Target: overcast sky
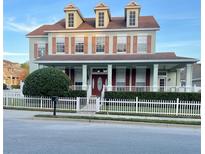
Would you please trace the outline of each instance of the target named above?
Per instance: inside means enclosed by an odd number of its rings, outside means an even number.
[[[29,46],[28,41],[25,35],[34,29],[44,24],[51,24],[63,18],[64,18],[64,13],[63,8],[71,2],[75,4],[79,8],[81,12],[84,17],[95,17],[94,10],[95,5],[102,1],[97,0],[88,1],[84,0],[71,0],[73,1],[65,0],[37,0],[33,1],[27,0],[4,0],[4,58],[16,62],[23,62],[28,61]],[[193,57],[194,58],[200,59],[200,42],[201,32],[200,17],[201,19],[200,10],[200,0],[153,0],[140,0],[136,1],[141,5],[141,16],[153,15],[156,19],[160,26],[160,31],[157,32],[156,52],[161,52],[174,51],[179,56]],[[110,6],[111,16],[124,16],[124,6],[130,1],[126,0],[103,0],[104,3]]]

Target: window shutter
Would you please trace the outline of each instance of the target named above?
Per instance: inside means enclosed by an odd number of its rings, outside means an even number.
[[[88,54],[88,37],[84,37],[84,54]]]
[[[71,73],[70,78],[71,80],[71,84],[74,85],[75,72],[74,69],[71,69]]]
[[[136,82],[136,69],[132,69],[132,86],[135,86]]]
[[[68,54],[69,54],[69,38],[67,37],[65,37],[65,43],[64,41],[65,47],[65,53]]]
[[[127,68],[126,71],[126,86],[129,86],[130,76],[130,69]]]
[[[148,67],[146,70],[146,86],[150,86],[150,69]]]
[[[36,42],[34,45],[34,58],[38,58],[38,44]]]
[[[151,35],[150,35],[148,36],[147,37],[147,53],[151,53]]]
[[[112,86],[116,86],[116,69],[112,69]]]
[[[137,44],[138,44],[137,40],[137,36],[134,36],[133,39],[133,53],[137,53]]]
[[[46,43],[45,46],[45,55],[48,55],[48,43]]]
[[[130,44],[131,36],[127,36],[127,46],[126,44],[127,49],[126,52],[129,53],[130,53]]]
[[[53,37],[52,40],[52,54],[56,54],[56,37]]]
[[[92,53],[95,54],[96,52],[96,37],[94,35],[92,38]]]
[[[113,53],[116,53],[117,51],[117,36],[113,36]]]
[[[109,52],[109,36],[106,36],[105,39],[105,53],[108,54]]]
[[[71,54],[74,54],[75,52],[75,37],[71,37]]]

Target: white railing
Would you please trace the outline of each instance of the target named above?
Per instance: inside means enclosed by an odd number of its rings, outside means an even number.
[[[180,101],[179,99],[173,100],[138,100],[138,98],[135,99],[137,100],[117,99],[107,99],[101,100],[101,104],[100,111],[105,112],[111,112],[130,113],[150,114],[174,115],[179,116],[177,115],[186,116],[200,116],[201,108],[201,102],[199,101]]]
[[[51,99],[51,97],[36,97],[13,95],[4,94],[3,97],[3,106],[9,108],[20,108],[37,109],[53,109],[53,103]],[[76,111],[77,107],[77,99],[75,98],[71,98],[59,97],[59,101],[57,105],[57,109],[61,110],[65,110]]]
[[[187,87],[171,86],[160,87],[158,86],[159,87],[149,86],[112,86],[111,91],[119,91],[123,92],[127,91],[136,92],[151,92],[155,91],[162,92],[201,92],[201,87],[194,87],[196,86],[191,87]],[[105,88],[105,91],[108,91],[107,85]]]
[[[149,114],[165,115],[188,116],[201,116],[201,101],[185,101],[177,99],[175,100],[146,100],[135,98],[137,99],[105,99],[98,97],[81,97],[73,98],[59,97],[59,101],[57,104],[57,110],[72,111],[99,112],[122,113],[126,113]],[[14,95],[9,95],[3,94],[3,105],[5,108],[34,109],[43,110],[48,109],[50,110],[54,108],[53,103],[50,97],[34,97]]]

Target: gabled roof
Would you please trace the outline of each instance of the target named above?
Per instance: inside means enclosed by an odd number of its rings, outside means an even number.
[[[68,32],[70,31],[65,28],[65,19],[63,19],[52,25],[44,25],[31,32],[28,34],[26,35],[28,36],[43,35],[47,35],[47,32],[45,31],[52,31],[63,30],[67,30]],[[161,27],[159,25],[153,16],[139,16],[139,27],[137,28],[157,28]],[[110,30],[119,29],[131,29],[126,27],[126,22],[124,17],[112,17],[111,20],[108,25],[106,29],[112,29]],[[95,26],[95,18],[84,18],[84,22],[78,27],[75,29],[71,29],[74,30],[97,30],[97,28]]]
[[[74,4],[70,4],[64,8],[64,12],[71,11],[77,11],[77,12],[84,22],[84,19],[79,9],[80,8],[75,7]]]

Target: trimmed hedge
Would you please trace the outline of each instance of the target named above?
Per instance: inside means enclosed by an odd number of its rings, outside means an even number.
[[[176,98],[179,98],[180,100],[189,101],[201,101],[201,93],[189,93],[165,92],[105,92],[105,98],[108,99],[136,99],[137,96],[140,99],[158,100],[176,100]]]
[[[79,90],[70,90],[67,92],[65,92],[65,97],[86,97],[87,95],[87,91]]]
[[[3,90],[6,90],[7,88],[7,86],[4,82],[3,84]]]
[[[63,97],[65,96],[65,92],[69,91],[69,84],[70,82],[68,76],[60,70],[59,69],[51,68],[42,68],[44,69],[39,69],[35,71],[26,77],[23,88],[23,93],[24,95],[35,96],[56,96]]]

